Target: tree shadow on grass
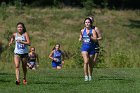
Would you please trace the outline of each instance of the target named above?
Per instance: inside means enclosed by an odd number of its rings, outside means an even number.
[[[54,79],[54,81],[40,81],[42,80],[38,81],[34,81],[31,83],[36,84],[63,84],[66,85],[64,84],[73,85],[86,84],[88,83],[84,82],[84,81],[83,77],[70,77],[64,76],[66,77],[59,76],[61,77],[53,77]],[[57,81],[57,79],[58,79],[58,80]]]
[[[130,28],[140,28],[140,20],[135,20],[129,19],[130,24],[128,25],[124,25],[122,26],[126,26]]]
[[[9,80],[0,79],[0,80],[1,83],[12,82]]]
[[[75,85],[76,86],[82,84],[89,84],[83,81],[83,82],[78,81],[80,82],[66,82],[60,81],[62,82],[50,81],[35,81],[37,82],[33,82],[33,84],[49,84],[53,85],[54,83],[54,85],[58,84],[69,85]]]
[[[0,72],[0,82],[3,83],[10,82],[10,80],[7,80],[6,76],[7,77],[8,77],[15,74],[10,73],[6,73],[2,72],[1,74]]]
[[[135,81],[129,78],[121,77],[115,77],[105,76],[101,76],[101,78],[100,76],[98,80],[106,80],[119,81],[124,81],[133,82]]]
[[[78,76],[80,77],[72,76],[56,76],[52,78],[56,78],[69,79],[82,79],[83,77]]]
[[[6,76],[9,75],[7,76],[11,75],[10,76],[15,74],[10,73],[6,73],[2,72],[1,74],[0,72],[0,76]]]
[[[54,82],[48,81],[36,81],[32,83],[37,84],[62,84],[59,82],[52,81]]]

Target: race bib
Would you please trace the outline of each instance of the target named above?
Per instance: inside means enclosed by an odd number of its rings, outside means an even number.
[[[25,44],[17,43],[17,48],[20,49],[25,49]]]
[[[90,39],[84,39],[83,41],[86,43],[90,42]]]

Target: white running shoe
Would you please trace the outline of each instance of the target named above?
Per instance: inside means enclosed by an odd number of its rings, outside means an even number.
[[[91,75],[90,77],[89,75],[89,81],[93,80],[92,79]]]
[[[85,76],[85,81],[88,81],[88,76]]]

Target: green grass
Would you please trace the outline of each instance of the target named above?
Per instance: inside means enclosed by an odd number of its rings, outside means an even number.
[[[13,69],[10,71],[4,70],[0,72],[0,93],[61,93],[94,93],[92,92],[97,93],[139,93],[140,89],[140,77],[139,73],[140,69],[112,69],[106,68],[100,69],[94,68],[93,74],[94,78],[95,79],[90,82],[85,82],[83,76],[83,69],[64,69],[57,71],[57,70],[41,68],[39,70],[33,71],[29,70],[28,73],[28,85],[25,85],[27,86],[21,84],[20,86],[15,85],[15,81],[14,83],[15,77],[14,71]]]

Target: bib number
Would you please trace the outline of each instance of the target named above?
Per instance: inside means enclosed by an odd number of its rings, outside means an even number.
[[[17,48],[20,49],[25,49],[25,44],[17,43]]]
[[[85,39],[83,40],[85,43],[89,43],[90,41],[90,39]]]

